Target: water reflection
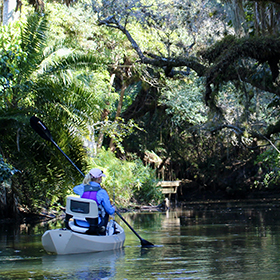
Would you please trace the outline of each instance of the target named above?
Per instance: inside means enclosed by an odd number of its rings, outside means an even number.
[[[278,229],[279,223],[279,213],[280,207],[279,203],[268,203],[263,201],[257,204],[252,202],[252,203],[247,202],[245,205],[237,202],[235,203],[224,203],[226,204],[218,203],[211,203],[203,205],[198,208],[190,209],[180,216],[180,226],[188,226],[188,227],[201,224],[206,225],[220,225],[220,231],[222,231],[226,234],[239,234],[237,233],[252,231],[260,236],[266,236],[268,231],[270,232]],[[211,235],[211,232],[206,232],[205,235]],[[211,230],[211,227],[207,228]]]
[[[264,200],[257,202],[206,203],[194,205],[189,205],[185,208],[178,208],[165,213],[155,213],[146,215],[141,218],[150,220],[152,236],[148,240],[156,244],[163,244],[162,248],[149,252],[149,260],[153,260],[153,264],[158,266],[152,275],[146,272],[147,278],[152,277],[164,279],[172,279],[177,277],[183,279],[280,279],[280,206],[279,201],[268,202]],[[137,226],[137,218],[135,221]]]
[[[87,254],[63,255],[58,256],[52,255],[43,256],[42,261],[42,270],[44,275],[48,275],[49,271],[51,274],[60,275],[60,277],[67,277],[67,279],[113,279],[117,272],[116,266],[118,262],[120,262],[123,257],[124,259],[124,249],[121,250],[102,252]]]
[[[100,253],[63,256],[48,255],[41,246],[41,236],[44,231],[50,228],[59,227],[59,220],[49,224],[23,225],[16,227],[0,227],[0,279],[122,279],[247,279],[261,280],[266,279],[280,279],[280,201],[269,202],[265,201],[247,203],[234,202],[189,204],[185,207],[177,208],[166,212],[130,213],[122,214],[125,218],[142,237],[158,246],[153,248],[141,248],[139,240],[124,224],[120,223],[124,228],[126,233],[125,247],[121,251]]]

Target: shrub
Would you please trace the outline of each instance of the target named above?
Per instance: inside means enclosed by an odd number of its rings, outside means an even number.
[[[127,206],[133,202],[144,203],[150,203],[148,202],[158,203],[162,198],[162,194],[160,189],[157,185],[156,175],[154,170],[147,166],[144,166],[142,162],[138,159],[126,160],[117,158],[114,153],[109,150],[101,149],[97,157],[93,159],[91,163],[89,163],[90,168],[100,168],[107,175],[103,182],[104,186],[112,200],[115,200],[117,206]]]

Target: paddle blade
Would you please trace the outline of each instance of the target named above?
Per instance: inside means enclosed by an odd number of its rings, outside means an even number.
[[[118,211],[115,212],[121,219],[132,231],[139,239],[141,242],[142,247],[146,247],[146,248],[150,247],[154,247],[155,246],[151,243],[141,238],[139,235],[132,227],[122,216]]]
[[[30,119],[30,124],[33,129],[43,138],[48,141],[52,141],[52,137],[50,131],[48,129],[40,119],[34,116],[33,115]]]
[[[141,239],[141,246],[146,248],[155,247],[155,245],[148,241],[143,239]]]

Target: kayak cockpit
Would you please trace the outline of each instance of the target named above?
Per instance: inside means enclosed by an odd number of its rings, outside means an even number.
[[[94,235],[105,234],[105,227],[100,227],[98,224],[98,207],[96,201],[91,199],[79,198],[81,197],[68,196],[66,203],[66,210],[65,227],[72,230],[76,232],[89,234]],[[78,220],[79,221],[79,225],[75,222]],[[83,225],[81,227],[81,221]]]

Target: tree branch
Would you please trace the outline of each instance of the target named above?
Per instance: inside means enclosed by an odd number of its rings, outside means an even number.
[[[197,54],[202,56],[202,61],[195,57],[181,56],[167,57],[161,56],[151,53],[143,52],[128,30],[116,20],[115,16],[111,16],[99,21],[99,25],[104,25],[115,28],[121,31],[127,38],[136,52],[139,58],[141,63],[165,69],[171,69],[175,67],[187,67],[193,70],[200,76],[206,76],[206,85],[205,100],[207,105],[211,98],[212,90],[210,84],[218,84],[222,81],[228,81],[241,80],[253,86],[262,90],[268,91],[280,96],[280,90],[278,78],[279,74],[279,69],[278,64],[280,60],[280,38],[275,36],[244,38],[239,39],[233,36],[229,36],[218,42],[212,47],[203,52]],[[260,65],[270,65],[270,70],[263,79],[255,78],[257,72],[254,68],[257,62]],[[242,67],[239,62],[240,58],[248,60],[248,68]],[[176,73],[187,74],[187,72],[179,71]],[[171,71],[168,71],[167,75],[172,75]],[[265,83],[263,82],[265,78]]]

